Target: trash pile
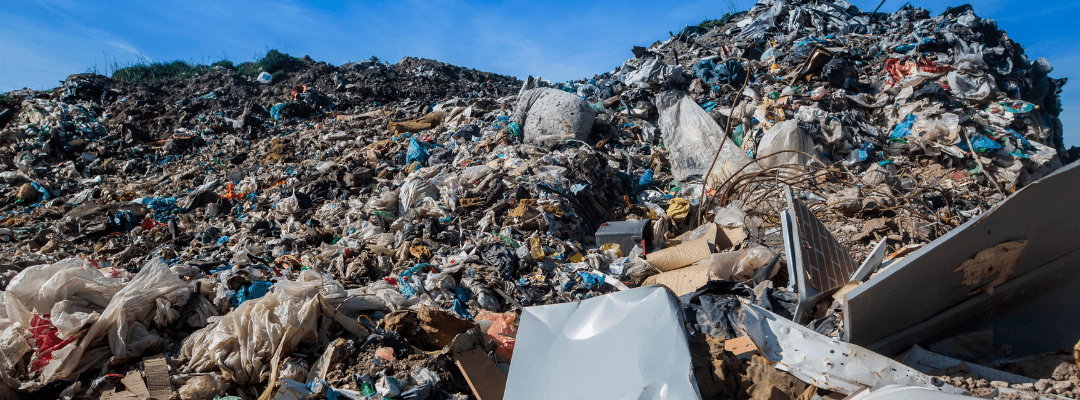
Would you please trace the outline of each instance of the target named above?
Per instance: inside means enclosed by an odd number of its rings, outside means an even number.
[[[53,91],[19,90],[0,97],[1,210],[0,229],[0,397],[144,399],[521,399],[561,397],[866,399],[979,397],[1001,399],[1080,397],[1080,371],[1072,348],[1080,333],[1073,319],[1078,214],[1063,204],[1080,181],[1062,141],[1059,94],[1066,79],[1052,79],[1046,59],[1031,60],[992,20],[979,18],[968,5],[938,15],[909,6],[892,13],[865,13],[844,0],[762,0],[752,9],[641,48],[617,70],[574,82],[511,78],[411,57],[392,65],[374,60],[334,66],[304,57],[282,73],[249,76],[219,65],[191,79],[129,82],[88,74],[73,75]]]

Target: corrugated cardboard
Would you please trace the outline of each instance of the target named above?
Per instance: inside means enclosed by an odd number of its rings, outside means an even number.
[[[143,359],[143,365],[144,377],[146,381],[146,386],[151,399],[163,400],[171,398],[173,394],[173,388],[170,380],[169,367],[163,355],[160,354]]]
[[[654,285],[658,284],[665,286],[678,296],[693,292],[709,281],[709,269],[707,265],[698,265],[663,273],[649,277],[643,282],[643,286]]]
[[[714,223],[710,223],[711,227],[703,237],[649,254],[645,257],[649,264],[664,272],[670,271],[688,266],[701,260],[713,253],[729,248],[735,244],[740,242],[746,237],[742,228],[721,228]]]

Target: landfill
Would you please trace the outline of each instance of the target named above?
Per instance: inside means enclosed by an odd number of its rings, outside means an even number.
[[[191,78],[135,81],[92,74],[72,74],[56,90],[15,90],[0,97],[0,399],[477,399],[577,397],[744,399],[1080,398],[1080,336],[1072,274],[1080,214],[1058,206],[1051,217],[1025,201],[1067,205],[1062,187],[1080,187],[1080,174],[1063,142],[1059,93],[1065,83],[1043,57],[1033,60],[993,20],[980,18],[969,4],[936,15],[910,5],[891,12],[866,12],[843,0],[760,0],[752,9],[686,29],[642,48],[615,70],[570,83],[509,77],[412,57],[393,64],[374,59],[337,66],[276,53],[286,61],[252,75],[218,64]],[[959,236],[995,238],[949,249]],[[897,316],[889,325],[867,319],[876,314]],[[1054,294],[1052,308],[1030,298]],[[1062,231],[1036,235],[1043,225]],[[949,253],[950,262],[928,261]]]

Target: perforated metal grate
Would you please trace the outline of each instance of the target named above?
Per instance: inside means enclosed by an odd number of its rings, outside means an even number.
[[[791,198],[791,205],[795,217],[794,225],[798,230],[799,250],[802,254],[803,268],[807,278],[807,285],[823,293],[843,286],[853,274],[857,266],[853,259],[847,254],[845,250],[828,231],[824,225],[819,221],[809,208],[796,198]]]

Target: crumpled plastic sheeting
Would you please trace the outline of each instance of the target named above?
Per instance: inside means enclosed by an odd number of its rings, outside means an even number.
[[[397,203],[398,207],[399,216],[403,216],[410,210],[419,205],[424,198],[431,198],[438,199],[440,195],[438,188],[425,179],[415,175],[411,175],[405,179],[401,188]]]
[[[761,11],[743,31],[734,37],[738,39],[745,39],[759,37],[768,32],[774,31],[778,29],[790,32],[813,28],[820,31],[840,30],[855,33],[865,33],[869,18],[865,15],[852,16],[848,11],[854,6],[849,2],[841,0],[832,2],[820,0],[807,1],[797,7],[791,7],[786,2],[777,0],[764,0],[757,3],[751,13]],[[786,13],[788,18],[783,18]]]
[[[714,151],[724,143],[711,177],[706,182],[722,181],[731,177],[752,160],[731,141],[723,139],[723,133],[715,120],[689,97],[675,92],[664,92],[658,99],[660,115],[658,124],[661,130],[663,141],[669,153],[681,155],[671,158],[671,171],[677,180],[685,181],[687,177],[694,175],[704,176],[708,172]],[[743,169],[744,173],[755,172],[760,169],[755,165]]]
[[[156,259],[144,266],[130,282],[114,295],[98,319],[74,347],[67,347],[54,353],[56,359],[43,369],[44,382],[68,378],[97,365],[110,357],[138,357],[148,350],[161,345],[164,339],[158,334],[158,324],[152,322],[152,317],[163,311],[158,308],[165,304],[170,307],[182,307],[192,293],[192,283],[185,281],[163,261]],[[107,336],[109,347],[97,347],[98,340]],[[198,305],[205,308],[208,303],[202,302]],[[166,303],[160,303],[158,299],[164,299]],[[195,312],[207,313],[207,309]]]
[[[822,335],[808,328],[781,317],[755,305],[743,304],[742,329],[764,357],[778,369],[788,372],[800,379],[819,388],[850,394],[864,388],[877,389],[890,385],[918,386],[946,393],[965,394],[963,390],[944,383],[898,362],[864,348]]]
[[[633,58],[624,63],[623,67],[619,74],[619,78],[627,85],[632,87],[647,88],[656,88],[668,83],[678,84],[683,82],[682,77],[682,66],[671,66],[658,59],[650,59],[642,62],[640,66],[634,68],[632,63],[638,62]]]
[[[92,323],[108,305],[114,295],[123,288],[125,281],[121,278],[108,277],[85,261],[77,258],[70,258],[51,264],[44,264],[28,267],[15,276],[7,287],[5,304],[7,316],[19,322],[25,327],[30,325],[31,313],[41,315],[50,314],[50,322],[59,329],[61,336],[67,337],[77,332],[87,323]]]
[[[578,302],[524,308],[522,312],[513,361],[507,380],[504,400],[568,398],[637,399],[700,399],[693,375],[688,345],[677,301],[665,287],[653,286],[623,291]]]
[[[712,59],[702,59],[693,69],[694,75],[698,77],[705,83],[712,85],[725,84],[737,87],[741,85],[747,78],[747,72],[743,66],[736,60],[730,59],[722,63],[718,64]]]
[[[984,76],[979,76],[963,74],[953,71],[946,76],[952,93],[959,98],[975,101],[982,101],[988,98],[994,92],[993,88],[996,87],[993,76],[988,74]]]
[[[259,383],[269,370],[272,357],[282,345],[289,352],[301,343],[316,339],[317,319],[320,313],[317,294],[343,296],[345,292],[343,287],[330,277],[311,270],[304,270],[296,281],[280,281],[274,285],[272,292],[258,299],[245,302],[214,324],[195,332],[183,341],[181,353],[185,358],[189,358],[188,369],[194,372],[205,372],[220,370],[225,379],[242,385]]]

